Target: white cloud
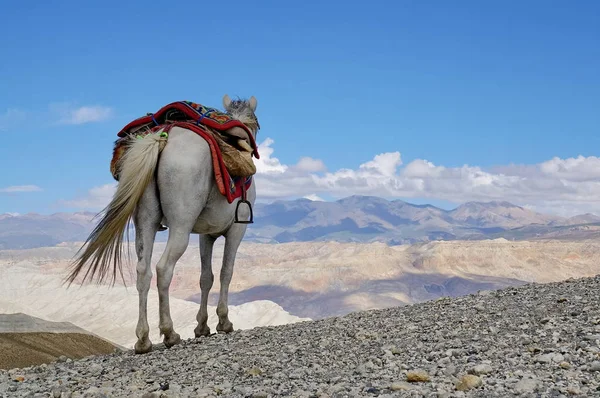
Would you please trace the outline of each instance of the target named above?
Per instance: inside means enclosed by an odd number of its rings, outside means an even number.
[[[387,176],[391,176],[395,175],[397,169],[402,163],[401,156],[399,152],[395,152],[391,153],[383,153],[375,156],[373,160],[360,165],[360,169],[379,174]]]
[[[402,171],[402,176],[409,178],[425,178],[438,177],[442,174],[445,169],[444,167],[436,166],[432,163],[426,160],[418,159],[409,163]]]
[[[579,156],[565,159],[555,157],[539,164],[502,166],[487,170],[477,166],[465,165],[458,167],[447,167],[422,159],[416,159],[403,166],[401,154],[397,152],[382,153],[353,169],[340,169],[332,172],[316,173],[325,169],[324,165],[318,168],[287,166],[272,156],[274,151],[269,140],[269,150],[262,161],[268,163],[276,161],[279,173],[257,173],[257,192],[259,197],[272,199],[326,195],[337,198],[355,194],[405,198],[424,198],[461,203],[472,200],[486,201],[493,200],[503,200],[557,214],[570,215],[592,212],[600,215],[600,158]],[[309,158],[311,162],[301,161],[307,164],[324,163],[316,159]]]
[[[36,125],[36,123],[49,123],[47,122],[66,125],[77,125],[103,121],[112,117],[114,112],[113,108],[99,105],[77,106],[69,102],[62,102],[48,104],[48,108],[34,111],[15,108],[9,108],[5,111],[0,113],[0,131],[7,131],[14,128],[23,128],[23,123],[27,121],[27,126]]]
[[[271,139],[267,138],[264,142],[258,145],[259,155],[260,153],[260,159],[254,159],[255,165],[256,165],[257,173],[266,174],[280,174],[285,172],[288,167],[281,164],[279,159],[272,157],[273,152],[273,148],[270,146],[275,142]]]
[[[39,187],[35,185],[22,185],[18,186],[9,186],[4,188],[0,188],[0,193],[14,193],[31,192],[35,192],[42,191],[42,188]]]
[[[414,159],[404,166],[400,152],[381,153],[354,168],[344,168],[328,172],[323,161],[305,156],[294,165],[283,164],[274,154],[273,140],[267,139],[259,145],[261,159],[255,161],[257,168],[256,180],[258,200],[267,200],[304,197],[313,200],[319,200],[323,197],[337,198],[356,194],[381,196],[391,198],[413,198],[449,201],[457,204],[472,201],[505,200],[540,211],[569,216],[588,212],[600,215],[600,158],[580,156],[566,159],[554,158],[538,164],[501,166],[488,169],[470,165],[447,167],[422,159]],[[111,200],[116,184],[109,184],[91,189],[86,197],[68,202],[73,207],[102,208]]]
[[[596,181],[600,180],[600,158],[592,156],[588,157],[584,157],[580,155],[576,158],[562,159],[556,157],[540,164],[540,171],[546,175],[554,176],[574,181]]]
[[[113,109],[109,107],[95,105],[93,106],[85,106],[75,107],[69,104],[63,104],[53,104],[49,107],[53,110],[56,111],[59,116],[58,123],[63,124],[77,125],[95,122],[100,122],[109,119],[113,114]]]
[[[326,167],[323,161],[309,157],[302,157],[295,166],[296,170],[300,171],[309,172],[316,172],[325,171]]]
[[[84,197],[65,201],[61,201],[61,204],[67,207],[90,210],[99,210],[104,208],[111,200],[116,190],[117,182],[91,188]]]

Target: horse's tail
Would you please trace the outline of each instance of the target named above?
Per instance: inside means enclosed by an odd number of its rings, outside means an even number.
[[[160,153],[164,149],[167,139],[158,133],[153,133],[140,138],[133,136],[129,138],[125,145],[124,155],[119,163],[120,170],[119,181],[116,191],[111,201],[103,211],[104,215],[78,252],[78,257],[72,265],[72,270],[65,280],[70,285],[76,278],[89,260],[90,263],[82,281],[83,283],[91,272],[90,279],[94,279],[94,274],[98,273],[98,284],[106,278],[112,261],[112,283],[114,283],[118,269],[124,281],[121,264],[124,234],[135,209],[148,184],[154,176]],[[86,243],[88,244],[84,251],[80,254]]]

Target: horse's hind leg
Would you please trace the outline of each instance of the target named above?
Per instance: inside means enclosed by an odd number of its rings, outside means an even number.
[[[246,230],[246,224],[233,224],[230,228],[225,237],[226,238],[224,250],[224,254],[220,278],[220,295],[217,309],[217,313],[219,320],[217,327],[217,331],[223,333],[229,333],[233,331],[233,325],[228,316],[228,297],[229,287],[233,274],[235,260],[238,249]]]
[[[161,333],[164,337],[163,341],[166,347],[170,347],[180,342],[180,336],[174,331],[172,319],[170,314],[169,295],[169,288],[172,280],[174,268],[176,263],[184,253],[188,246],[191,229],[183,229],[181,225],[170,225],[170,229],[168,241],[164,252],[156,266],[157,276],[157,284],[159,299],[159,328]]]
[[[214,277],[212,270],[212,257],[214,244],[216,239],[208,235],[200,235],[199,244],[200,242],[201,268],[200,282],[201,298],[200,308],[197,315],[198,324],[194,331],[196,337],[205,336],[210,336],[210,329],[207,323],[208,319],[208,313],[207,308],[209,292],[213,285]]]
[[[149,338],[149,327],[147,317],[147,300],[152,278],[151,261],[153,246],[161,217],[161,212],[156,190],[156,182],[152,180],[146,189],[137,207],[134,217],[136,250],[138,261],[136,269],[137,273],[137,278],[136,285],[139,297],[139,315],[136,330],[136,334],[138,338],[134,348],[136,354],[146,353],[152,350],[152,344]]]

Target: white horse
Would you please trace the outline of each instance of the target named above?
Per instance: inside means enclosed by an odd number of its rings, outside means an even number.
[[[138,339],[134,347],[136,353],[146,353],[152,350],[147,317],[147,298],[152,278],[151,259],[156,234],[162,223],[168,227],[168,240],[164,252],[156,266],[159,301],[159,329],[166,347],[171,347],[180,342],[180,335],[174,331],[169,307],[169,289],[175,265],[187,248],[191,232],[199,235],[201,262],[200,288],[201,302],[197,318],[196,337],[209,335],[207,301],[214,279],[211,262],[214,242],[220,235],[225,237],[224,255],[220,277],[221,287],[217,311],[218,319],[217,332],[228,333],[233,331],[233,325],[228,316],[228,291],[237,251],[246,230],[247,224],[235,223],[236,202],[229,204],[216,185],[210,148],[207,142],[193,131],[175,126],[168,133],[168,141],[159,132],[147,135],[142,139],[133,138],[120,163],[121,171],[117,189],[101,220],[86,241],[87,247],[79,256],[66,280],[71,284],[87,263],[88,268],[83,280],[97,272],[99,282],[105,279],[112,265],[113,284],[118,269],[122,276],[121,262],[123,237],[129,220],[133,218],[135,229],[135,243],[138,260],[136,285],[139,295],[139,315],[136,331]],[[248,100],[231,100],[226,94],[223,98],[224,108],[231,116],[245,124],[255,137],[259,127],[255,113],[258,100],[253,96]],[[247,191],[247,199],[253,206],[256,196],[254,182]],[[239,209],[239,219],[247,220],[251,210],[242,204]]]

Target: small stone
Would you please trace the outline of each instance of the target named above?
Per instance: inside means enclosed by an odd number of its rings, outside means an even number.
[[[99,375],[102,373],[103,369],[103,367],[99,364],[95,364],[97,363],[90,365],[89,369],[88,367],[88,372],[93,375]]]
[[[430,377],[429,377],[428,373],[423,370],[419,369],[416,370],[408,371],[406,377],[408,382],[426,382],[430,381]]]
[[[463,350],[457,349],[450,349],[446,351],[446,356],[451,357],[458,357],[462,355],[463,354]]]
[[[444,369],[443,373],[448,376],[454,376],[457,372],[457,367],[451,364]]]
[[[588,370],[592,372],[595,372],[600,371],[600,361],[593,361],[589,366]]]
[[[59,389],[54,389],[52,392],[52,394],[53,398],[61,398],[62,394],[61,390]]]
[[[534,358],[534,362],[539,363],[549,363],[552,361],[554,354],[553,354],[549,353],[551,354],[546,354],[540,355]]]
[[[441,367],[445,367],[449,365],[450,365],[451,361],[452,360],[448,357],[444,357],[437,361],[438,366]]]
[[[593,341],[597,340],[600,340],[600,335],[598,334],[591,334],[593,335],[589,335],[583,336],[584,341],[585,340]]]
[[[304,374],[302,370],[298,369],[290,374],[289,377],[291,379],[299,379],[303,378]],[[358,367],[357,370],[360,373],[366,373],[367,371],[366,366],[363,364]]]
[[[469,372],[471,374],[478,375],[482,375],[491,373],[493,370],[491,366],[487,364],[479,364],[470,369]]]
[[[200,398],[204,398],[213,397],[214,395],[212,390],[208,388],[203,388],[197,390],[194,396]]]
[[[561,354],[557,353],[552,356],[552,361],[556,363],[560,363],[564,361],[564,356]]]
[[[84,396],[89,396],[94,397],[100,395],[101,393],[100,389],[96,387],[90,387],[84,392]]]
[[[260,368],[256,367],[253,367],[247,371],[248,374],[252,376],[259,376],[262,374],[262,370]]]
[[[480,377],[470,374],[468,374],[461,377],[455,386],[456,390],[461,391],[467,391],[478,387],[482,385],[482,381]]]
[[[560,363],[559,366],[564,369],[569,369],[571,368],[571,364],[567,362],[564,361]]]
[[[19,382],[24,382],[25,380],[25,378],[24,377],[19,375],[20,376],[15,376],[11,379],[14,381]]]
[[[514,389],[516,392],[521,393],[525,393],[534,392],[536,389],[538,384],[536,380],[528,378],[524,378],[515,384]]]
[[[406,391],[410,390],[414,388],[411,384],[404,382],[396,382],[391,384],[390,389],[393,391]]]
[[[252,394],[252,397],[255,398],[268,398],[268,394],[264,391],[259,391],[257,392]]]
[[[219,395],[223,394],[225,390],[229,389],[233,386],[229,383],[225,384],[219,385],[213,387],[214,392],[218,394]]]

